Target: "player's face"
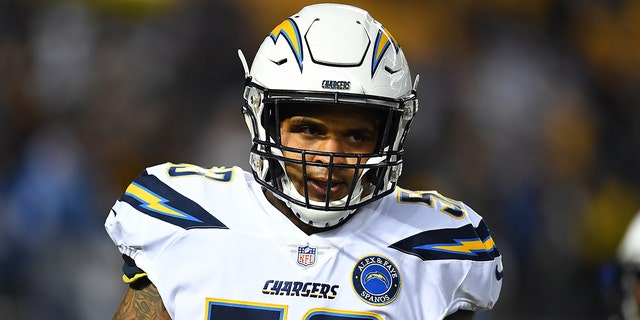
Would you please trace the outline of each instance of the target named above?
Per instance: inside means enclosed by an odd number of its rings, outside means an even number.
[[[377,115],[374,111],[345,106],[293,106],[286,119],[281,122],[280,130],[282,144],[287,147],[308,150],[338,153],[361,154],[366,154],[374,152],[379,132]],[[330,159],[329,155],[306,155],[306,173],[309,198],[316,201],[325,201],[327,192],[331,201],[341,199],[348,194],[353,183],[355,169],[343,168],[334,168],[331,172],[331,184],[329,189],[329,171],[327,167],[315,166],[311,163],[329,163]],[[287,173],[299,193],[304,195],[303,168],[302,164],[286,163],[286,169]],[[333,157],[333,164],[355,164],[358,160],[352,157]],[[302,156],[300,153],[283,151],[285,157],[300,160]],[[365,163],[366,159],[360,159],[361,163]]]

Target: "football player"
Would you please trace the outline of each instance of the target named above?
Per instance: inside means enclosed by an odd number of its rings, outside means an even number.
[[[299,320],[471,319],[475,312],[492,308],[499,296],[503,270],[501,256],[482,217],[466,205],[433,191],[410,191],[396,185],[402,170],[403,143],[418,108],[415,85],[401,47],[385,27],[360,8],[335,4],[311,4],[276,26],[262,43],[250,67],[239,51],[246,78],[243,113],[252,139],[249,173],[238,167],[201,168],[193,165],[168,163],[148,168],[134,180],[115,204],[106,221],[106,229],[125,259],[123,280],[131,284],[113,319],[294,319]]]
[[[618,261],[622,270],[621,275],[620,283],[622,291],[622,299],[620,307],[620,311],[622,319],[627,320],[640,320],[640,212],[638,212],[628,227],[618,249]]]

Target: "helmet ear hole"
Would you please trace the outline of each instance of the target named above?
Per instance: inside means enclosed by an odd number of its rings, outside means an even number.
[[[273,159],[268,159],[269,165],[269,169],[270,169],[265,179],[266,181],[270,181],[274,186],[280,188],[280,186],[276,185],[279,183],[280,179],[284,174],[284,169],[277,160]]]
[[[384,170],[383,168],[376,168],[378,169],[370,170],[365,174],[366,179],[372,184],[372,185],[377,186],[378,182],[382,175]]]
[[[263,111],[261,117],[261,121],[263,126],[266,133],[266,141],[272,140],[275,142],[279,142],[279,139],[275,139],[279,136],[278,123],[277,125],[276,120],[273,103],[265,103]]]

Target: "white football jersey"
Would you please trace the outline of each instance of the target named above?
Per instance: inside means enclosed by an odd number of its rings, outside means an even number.
[[[132,258],[156,286],[172,319],[259,320],[277,319],[302,320],[369,320],[378,319],[417,320],[440,319],[460,309],[479,311],[491,308],[498,298],[502,281],[502,264],[501,257],[482,218],[467,206],[434,192],[412,191],[397,188],[394,193],[359,209],[350,220],[338,228],[310,235],[304,233],[267,201],[261,187],[250,174],[237,167],[206,169],[192,165],[169,163],[149,168],[132,182],[114,206],[105,223],[108,233],[122,253]]]

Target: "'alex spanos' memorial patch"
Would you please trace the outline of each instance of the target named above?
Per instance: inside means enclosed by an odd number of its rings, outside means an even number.
[[[352,282],[354,290],[362,300],[369,304],[377,306],[388,305],[396,299],[401,287],[401,278],[400,273],[395,264],[385,257],[378,255],[370,255],[362,258],[357,262],[353,270],[352,277]]]

